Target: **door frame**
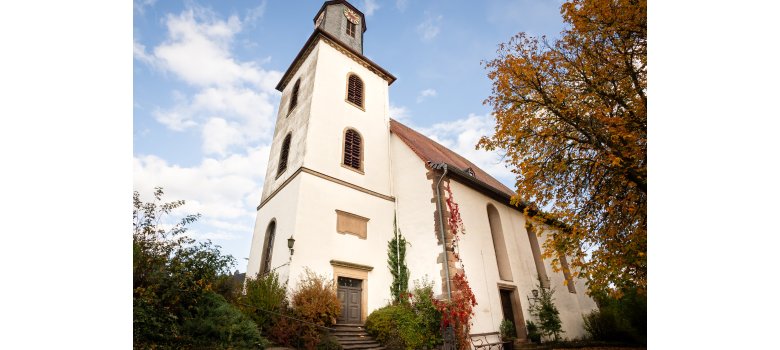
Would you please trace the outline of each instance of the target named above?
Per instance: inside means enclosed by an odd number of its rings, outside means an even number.
[[[502,314],[501,318],[503,321],[503,307],[501,303],[501,290],[505,290],[510,292],[510,298],[513,316],[513,320],[515,324],[516,332],[518,339],[523,340],[527,340],[527,332],[524,319],[522,306],[519,297],[519,292],[517,287],[513,285],[501,283],[498,283],[497,287],[498,291],[499,303]]]
[[[362,280],[361,287],[361,301],[360,322],[364,323],[367,317],[368,303],[368,297],[367,299],[369,285],[368,282],[368,273],[374,268],[370,266],[335,260],[330,260],[333,270],[333,280],[334,284],[338,289],[338,277],[345,277],[355,279]]]

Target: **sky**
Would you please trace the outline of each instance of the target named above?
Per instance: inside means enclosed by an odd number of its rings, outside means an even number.
[[[313,30],[313,19],[323,2],[318,0],[184,1],[134,0],[133,8],[133,188],[149,201],[154,187],[163,187],[166,201],[184,199],[187,204],[174,214],[199,213],[203,216],[187,233],[197,239],[209,239],[237,260],[236,270],[245,271],[272,138],[280,95],[274,88]],[[367,29],[364,35],[364,54],[398,78],[390,88],[391,116],[466,157],[508,186],[514,188],[513,176],[498,153],[474,150],[480,136],[492,134],[494,125],[489,108],[482,103],[490,95],[491,83],[481,62],[493,58],[498,45],[519,32],[555,37],[563,28],[559,10],[560,0],[415,1],[407,0],[353,0],[352,4],[365,13]]]

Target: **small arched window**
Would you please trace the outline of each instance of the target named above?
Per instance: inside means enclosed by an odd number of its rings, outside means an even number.
[[[300,85],[300,79],[298,79],[294,85],[291,95],[291,97],[289,106],[288,111],[288,116],[297,105],[298,96]]]
[[[344,150],[343,165],[345,166],[362,172],[362,139],[359,133],[353,129],[346,129],[344,137]]]
[[[354,74],[350,74],[348,78],[347,97],[347,101],[361,108],[364,108],[363,101],[364,96],[363,91],[363,82],[358,76]]]
[[[261,274],[266,274],[270,272],[271,268],[271,262],[272,258],[273,246],[275,235],[275,229],[276,223],[273,219],[269,224],[266,233],[263,250],[262,257]]]
[[[288,133],[283,142],[280,154],[278,167],[277,178],[286,170],[287,166],[288,159],[291,139],[291,133]]]

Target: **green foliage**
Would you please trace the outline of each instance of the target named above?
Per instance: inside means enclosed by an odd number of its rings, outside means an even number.
[[[606,294],[595,296],[600,309],[583,316],[586,330],[594,340],[624,342],[638,344],[646,344],[647,332],[647,304],[646,295],[640,294],[634,289],[629,289],[619,299]]]
[[[511,320],[503,319],[499,327],[500,335],[502,340],[513,340],[517,337],[516,330],[514,323]]]
[[[335,284],[332,279],[318,275],[307,268],[304,272],[299,282],[292,293],[291,302],[294,316],[311,324],[302,324],[301,339],[304,342],[306,349],[315,349],[320,342],[321,335],[320,330],[317,326],[326,327],[334,325],[341,310],[341,306],[337,296]]]
[[[537,301],[528,306],[530,314],[538,320],[539,333],[544,336],[551,337],[555,341],[560,341],[560,334],[563,333],[562,326],[558,311],[555,305],[553,296],[554,292],[554,288],[543,288],[540,281],[537,286],[539,293]]]
[[[539,332],[538,326],[532,321],[530,320],[526,320],[526,329],[528,337],[528,339],[532,342],[536,343],[540,343],[541,341],[541,335]]]
[[[242,310],[257,324],[263,334],[267,334],[273,325],[280,318],[276,314],[282,313],[288,304],[286,283],[280,282],[277,272],[272,272],[262,275],[258,274],[253,278],[248,278],[245,282],[245,294],[241,296],[240,301]]]
[[[138,192],[133,192],[133,327],[134,347],[146,348],[151,347],[185,347],[189,344],[207,342],[206,338],[192,332],[198,322],[205,322],[203,317],[222,317],[221,326],[227,329],[228,338],[215,338],[213,347],[221,346],[235,340],[242,344],[254,338],[246,332],[247,321],[235,315],[229,317],[230,311],[216,304],[213,291],[221,276],[229,275],[235,260],[231,256],[222,254],[210,241],[198,242],[184,235],[188,225],[196,221],[200,215],[188,215],[166,229],[167,216],[186,203],[182,200],[166,203],[162,202],[163,190],[156,187],[153,202],[143,203]],[[204,311],[219,308],[219,312]]]
[[[254,322],[232,305],[227,302],[221,295],[208,291],[201,300],[200,304],[194,309],[192,317],[186,319],[182,326],[182,332],[190,337],[192,345],[216,348],[232,348],[251,349],[264,348],[269,345],[268,341],[262,338]]]
[[[389,350],[414,349],[431,349],[442,343],[440,330],[441,314],[436,307],[433,300],[433,283],[424,279],[420,281],[415,281],[415,287],[411,294],[411,300],[407,303],[400,303],[386,306],[371,313],[368,317],[365,324],[367,332],[373,336]]]
[[[421,349],[425,341],[423,335],[419,332],[417,318],[413,310],[408,305],[400,304],[383,307],[372,312],[368,317],[365,324],[366,330],[389,350],[416,349]]]
[[[402,235],[400,231],[397,227],[395,217],[394,219],[394,237],[388,243],[388,267],[393,277],[393,280],[390,289],[391,295],[393,299],[393,303],[406,302],[404,296],[408,291],[409,272],[405,261],[405,257],[407,241]]]
[[[316,350],[342,350],[343,348],[336,338],[328,333],[324,332],[321,337],[320,342],[317,346]]]

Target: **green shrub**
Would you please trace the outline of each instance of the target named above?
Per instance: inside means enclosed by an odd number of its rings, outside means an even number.
[[[414,280],[414,288],[411,294],[411,305],[412,309],[416,315],[418,332],[420,332],[424,339],[424,346],[432,349],[443,342],[440,328],[442,315],[436,307],[434,303],[433,282],[427,280],[427,278],[424,278],[420,281]]]
[[[245,283],[245,293],[240,299],[241,309],[246,314],[258,325],[262,334],[267,334],[273,325],[279,318],[278,314],[284,312],[288,303],[286,295],[287,295],[286,283],[280,282],[278,274],[274,272],[262,275],[258,275],[254,278],[248,278]]]
[[[268,332],[269,337],[274,343],[288,347],[297,347],[299,343],[299,336],[301,332],[301,323],[297,321],[289,319],[285,317],[279,317],[271,326]],[[283,314],[291,316],[293,315],[292,310],[284,310]]]
[[[539,323],[537,326],[541,335],[546,337],[550,337],[555,341],[560,341],[560,335],[563,331],[558,309],[555,305],[553,295],[555,291],[554,288],[546,288],[541,286],[541,282],[540,280],[537,286],[539,291],[539,295],[536,301],[528,306],[530,314],[536,318]]]
[[[261,337],[256,325],[252,320],[226,301],[221,295],[211,292],[205,294],[201,302],[193,311],[191,316],[182,324],[182,333],[192,345],[215,348],[261,349],[268,345],[267,341]]]
[[[291,302],[294,314],[298,318],[312,324],[302,324],[301,340],[304,342],[306,349],[313,350],[320,342],[320,328],[315,326],[327,327],[335,323],[341,311],[341,306],[337,294],[335,285],[332,279],[322,276],[316,274],[307,268],[304,272],[303,275],[292,293]]]
[[[343,348],[336,338],[328,333],[324,331],[321,336],[319,344],[317,346],[317,350],[342,350]]]
[[[534,322],[530,320],[526,320],[526,328],[528,339],[532,342],[537,343],[541,343],[541,335],[539,332],[538,327]]]
[[[504,319],[501,323],[499,329],[502,340],[506,341],[513,340],[517,337],[516,333],[516,329],[514,324],[511,320]]]
[[[389,350],[412,350],[421,349],[425,346],[426,342],[425,336],[420,330],[418,319],[410,306],[402,304],[390,305],[373,311],[368,317],[365,324],[366,331]]]
[[[646,296],[638,293],[633,289],[628,289],[618,298],[612,296],[598,295],[594,297],[600,308],[583,317],[586,330],[594,340],[621,342],[639,344],[645,344],[647,335],[646,310]]]

